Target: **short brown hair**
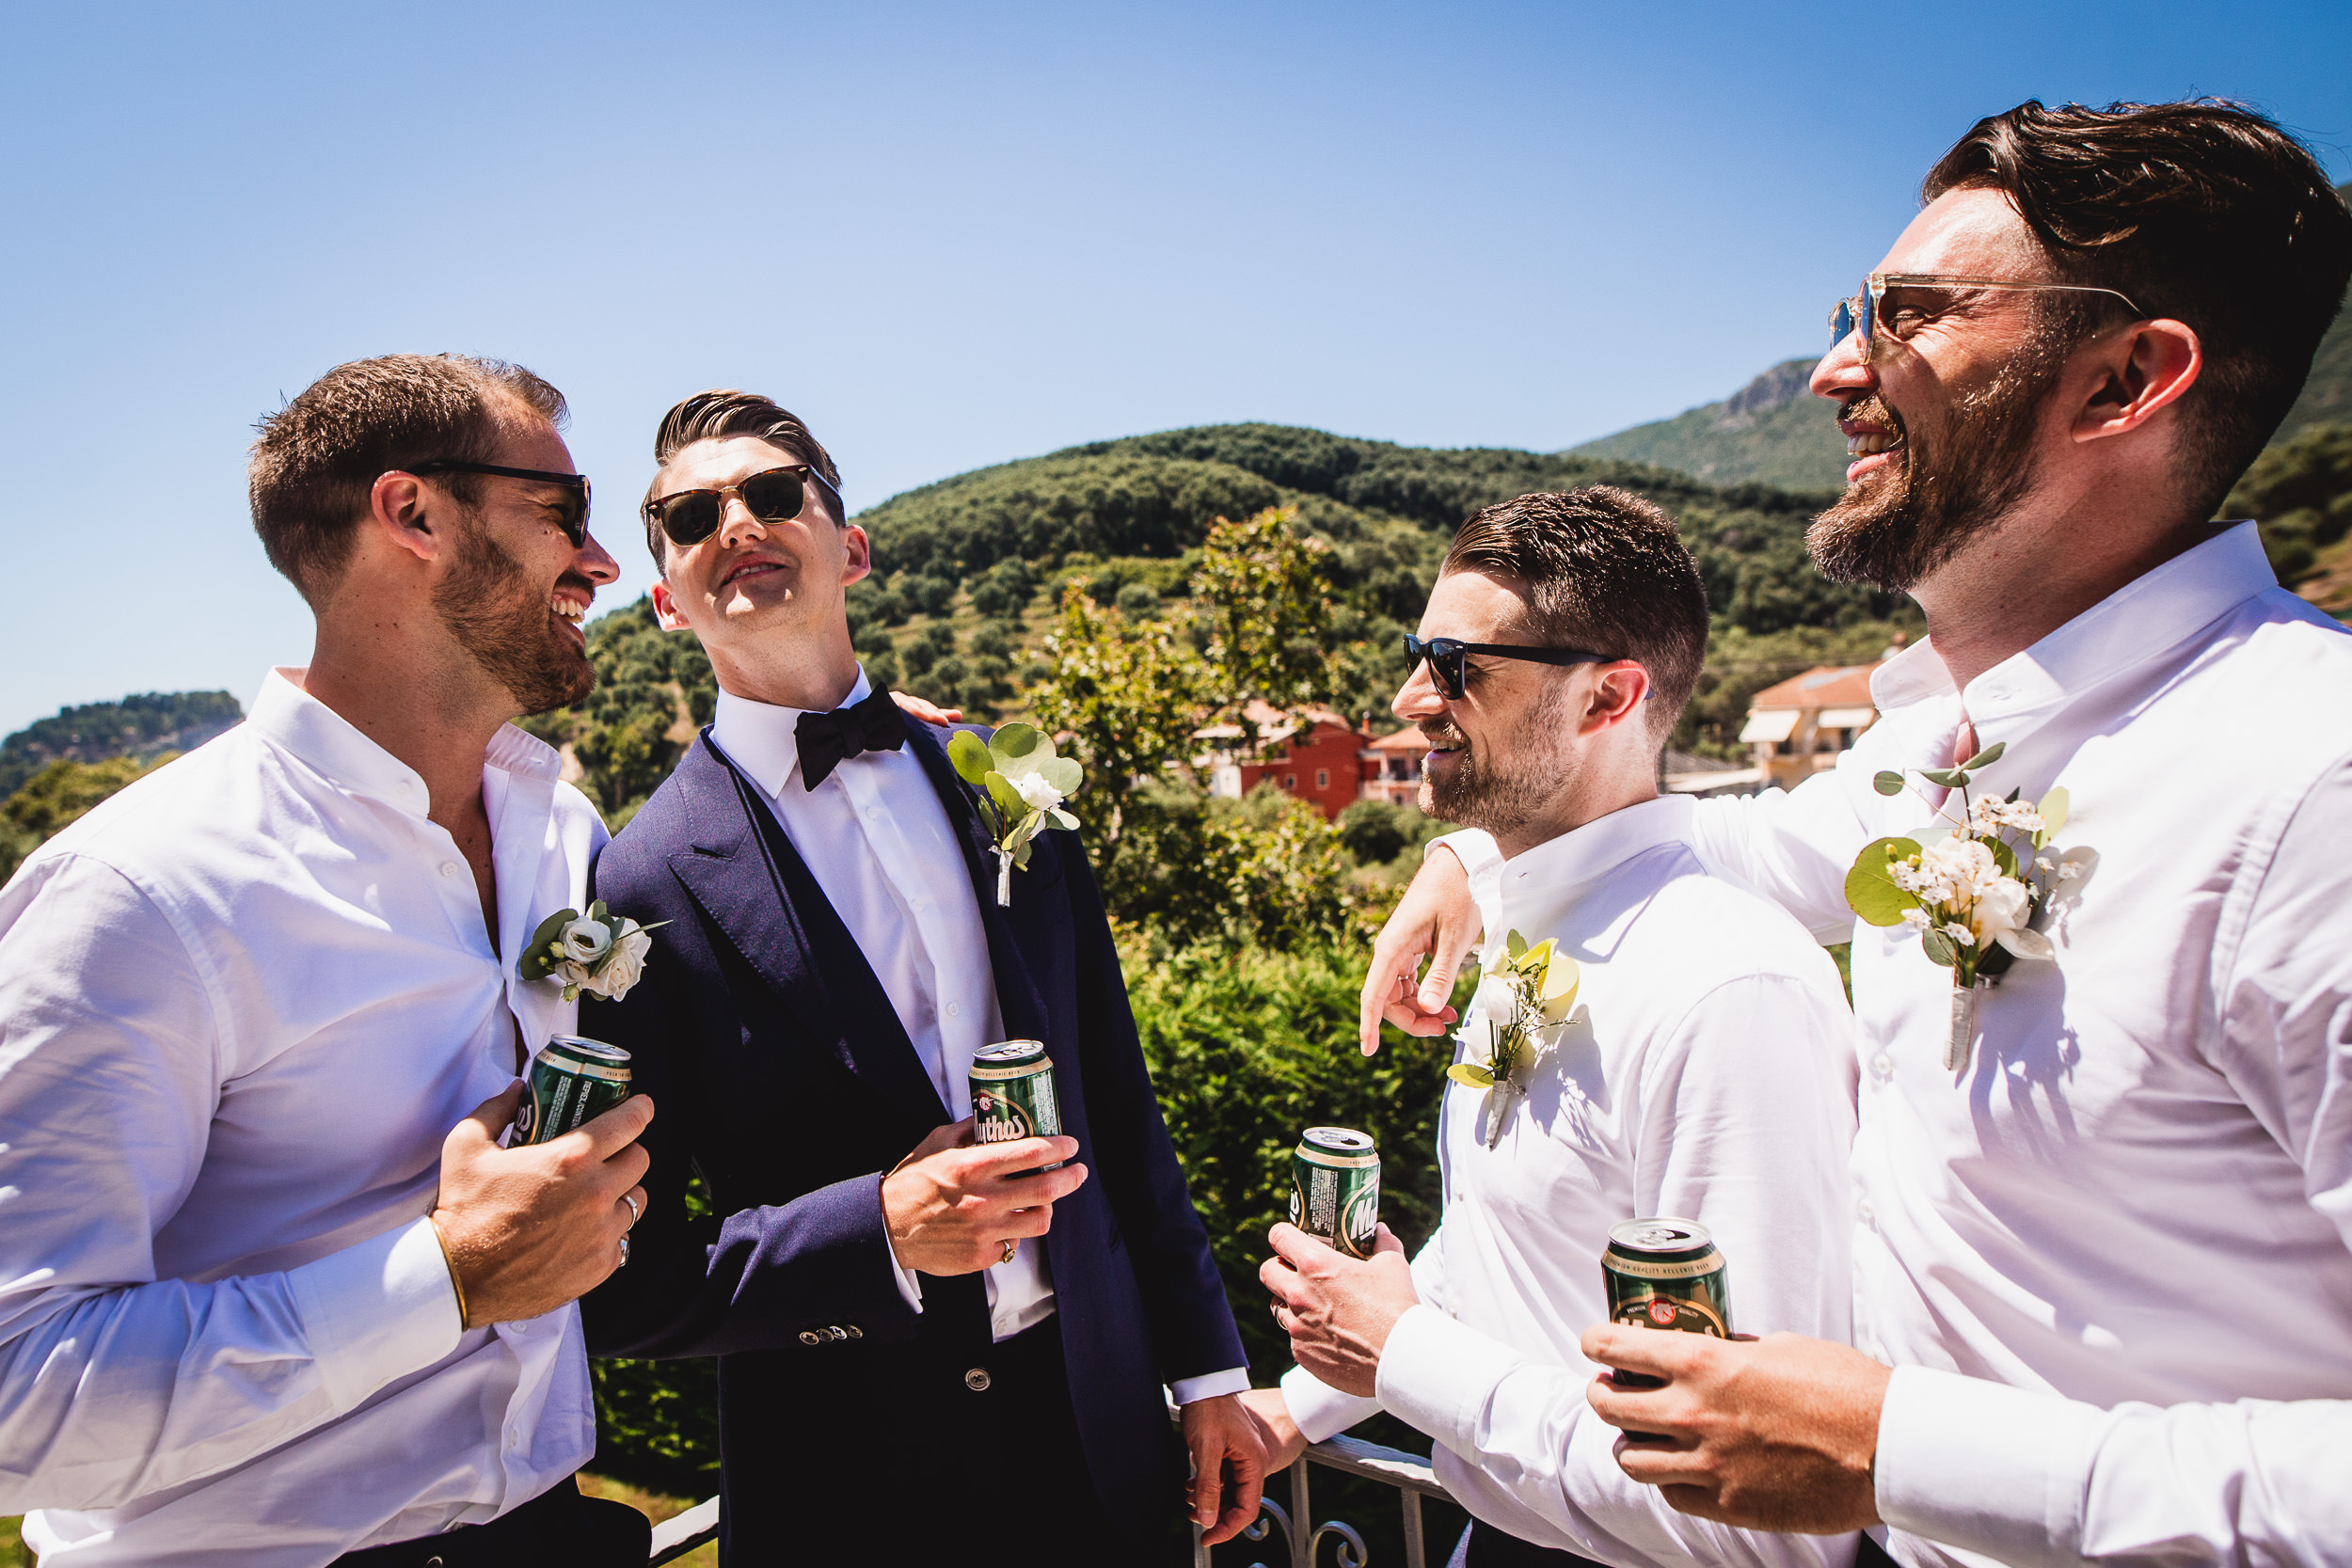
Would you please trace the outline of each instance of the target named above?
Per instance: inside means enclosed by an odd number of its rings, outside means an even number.
[[[2205,362],[2202,375],[2181,404],[2185,438],[2177,458],[2181,483],[2201,517],[2210,515],[2287,413],[2302,388],[2316,346],[2339,309],[2352,268],[2352,217],[2311,151],[2266,117],[2236,103],[2204,99],[2172,103],[2046,106],[2035,100],[1980,121],[1937,162],[1921,185],[1923,204],[1956,189],[1991,188],[2005,193],[2065,281],[2118,290],[2147,318],[2176,318],[2199,333]],[[2097,295],[2042,296],[2040,308],[2065,339],[2079,341],[2121,305]]]
[[[1440,577],[1468,569],[1523,587],[1528,603],[1527,630],[1541,645],[1575,648],[1633,659],[1643,665],[1652,683],[1647,720],[1655,744],[1662,747],[1690,700],[1705,658],[1709,628],[1705,587],[1670,515],[1650,502],[1615,487],[1596,485],[1565,492],[1530,494],[1479,511],[1461,525],[1440,567]]]
[[[250,450],[248,479],[251,517],[270,561],[315,606],[342,576],[374,481],[383,473],[441,458],[482,463],[492,459],[500,443],[501,421],[516,405],[557,426],[568,413],[558,389],[528,370],[501,360],[446,355],[397,355],[346,363],[329,371],[279,410],[257,420],[258,437]],[[436,479],[462,506],[479,504],[478,478],[454,472]]]
[[[690,396],[668,411],[658,429],[654,448],[658,469],[686,448],[700,441],[742,436],[757,437],[790,452],[823,475],[838,494],[840,476],[834,460],[799,418],[766,396],[735,389],[709,389]],[[659,570],[666,571],[664,539],[658,523],[649,515],[644,517],[647,546]],[[848,522],[844,516],[835,518],[837,525]]]

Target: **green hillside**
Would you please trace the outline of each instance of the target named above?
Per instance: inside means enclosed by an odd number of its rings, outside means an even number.
[[[1570,449],[1570,454],[1641,462],[1678,470],[1718,483],[1754,482],[1808,489],[1842,488],[1847,459],[1844,437],[1836,427],[1834,405],[1810,394],[1805,384],[1817,360],[1797,357],[1772,367],[1730,398],[1693,408],[1672,419],[1646,423]]]
[[[243,709],[233,696],[224,691],[136,694],[113,702],[69,706],[0,740],[0,800],[9,797],[47,766],[58,760],[90,764],[128,756],[144,763],[164,752],[190,750],[241,721]]]

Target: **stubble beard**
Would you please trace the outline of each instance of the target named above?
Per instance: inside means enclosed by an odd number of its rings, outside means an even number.
[[[1445,780],[1424,768],[1417,802],[1424,814],[1438,820],[1483,830],[1499,836],[1511,836],[1549,811],[1566,784],[1570,762],[1561,739],[1567,682],[1550,683],[1534,710],[1515,727],[1533,743],[1513,756],[1496,757],[1469,738],[1448,720],[1425,721],[1419,726],[1426,739],[1461,745]]]
[[[463,521],[454,568],[433,592],[434,610],[453,639],[485,673],[506,689],[520,713],[535,714],[568,705],[586,696],[594,688],[595,674],[582,648],[572,644],[569,634],[555,626],[548,589],[534,589],[522,566],[492,539],[477,518]],[[593,590],[583,578],[577,582]]]
[[[1909,592],[2007,515],[2034,488],[2038,476],[2035,451],[2038,417],[2064,359],[2054,344],[2040,338],[1985,384],[1952,399],[1933,429],[1903,420],[1875,392],[1850,405],[1847,416],[1891,427],[1901,438],[1892,462],[1850,486],[1840,501],[1818,516],[1807,531],[1806,544],[1818,569],[1834,581],[1867,583],[1889,593]]]

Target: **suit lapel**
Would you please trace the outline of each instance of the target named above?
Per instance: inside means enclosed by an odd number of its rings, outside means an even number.
[[[929,724],[909,722],[909,743],[956,828],[987,936],[1001,1017],[1010,1037],[1045,1039],[1046,1011],[1032,974],[1027,947],[1037,937],[1020,896],[1025,872],[1015,871],[1014,907],[1009,911],[996,903],[997,865],[994,849],[967,789],[946,756],[945,733]],[[1052,849],[1041,840],[1032,854],[1032,867]]]
[[[943,1112],[938,1096],[882,988],[783,831],[751,786],[716,749],[707,731],[677,770],[688,792],[693,843],[668,859],[675,875],[750,966],[819,1039],[825,1039],[848,1071],[911,1113],[936,1119]]]

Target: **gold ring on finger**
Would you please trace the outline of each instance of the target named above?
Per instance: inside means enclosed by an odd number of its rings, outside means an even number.
[[[1008,1238],[1002,1243],[1000,1262],[1008,1264],[1013,1261],[1017,1251],[1018,1242]]]

